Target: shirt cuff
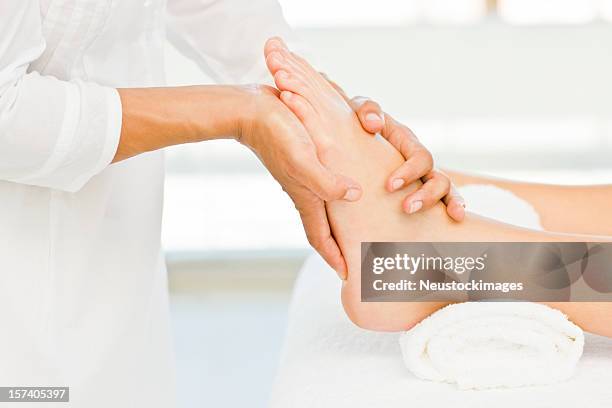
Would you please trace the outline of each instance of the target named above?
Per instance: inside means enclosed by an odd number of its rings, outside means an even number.
[[[90,132],[91,140],[84,146],[83,157],[78,157],[84,166],[80,175],[67,185],[66,190],[74,192],[80,190],[87,182],[107,168],[112,162],[116,154],[119,145],[122,126],[122,108],[120,96],[116,89],[99,86],[95,84],[87,84],[86,100],[82,104],[87,104],[85,111],[85,119],[89,118],[94,124],[94,129],[84,129],[89,127],[87,120],[81,122],[80,131],[82,135]]]
[[[53,150],[46,161],[37,172],[17,181],[23,183],[42,186],[70,192],[75,192],[81,189],[94,177],[103,171],[112,161],[115,155],[119,144],[122,124],[122,110],[120,97],[116,89],[105,87],[92,83],[77,80],[66,83],[65,108],[61,129]]]

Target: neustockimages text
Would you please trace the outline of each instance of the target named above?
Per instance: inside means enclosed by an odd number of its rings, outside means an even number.
[[[448,282],[433,282],[426,280],[419,280],[418,283],[414,281],[404,280],[397,282],[385,282],[381,280],[375,280],[372,287],[377,291],[492,291],[506,293],[514,291],[522,291],[524,287],[522,282],[485,282],[481,280],[473,280],[466,282],[458,282],[454,281]]]

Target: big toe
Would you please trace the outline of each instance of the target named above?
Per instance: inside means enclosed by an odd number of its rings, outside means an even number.
[[[274,75],[280,70],[283,69],[287,70],[288,68],[286,62],[281,53],[277,51],[274,51],[266,55],[266,64],[270,72]]]

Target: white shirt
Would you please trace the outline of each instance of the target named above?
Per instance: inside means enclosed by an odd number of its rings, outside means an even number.
[[[0,5],[0,323],[0,386],[70,386],[71,407],[173,407],[175,401],[173,364],[169,325],[166,273],[160,246],[160,229],[164,167],[161,151],[143,155],[109,167],[118,145],[121,127],[121,102],[114,87],[164,86],[163,57],[166,23],[172,41],[219,82],[247,82],[264,73],[262,49],[266,37],[290,34],[276,0],[169,0],[167,6],[165,0],[1,0]]]

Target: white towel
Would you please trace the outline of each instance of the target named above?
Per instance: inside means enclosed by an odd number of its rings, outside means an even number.
[[[346,317],[339,298],[340,282],[332,269],[317,255],[312,255],[304,265],[296,285],[288,315],[288,326],[276,379],[271,395],[270,408],[398,408],[424,407],[473,408],[571,408],[587,406],[591,408],[612,408],[612,339],[586,334],[584,353],[577,365],[575,376],[567,381],[553,384],[529,387],[460,390],[456,385],[419,379],[410,372],[404,364],[398,339],[401,334],[368,331],[357,328]]]
[[[422,379],[454,383],[461,389],[478,389],[549,384],[570,379],[583,352],[584,335],[581,329],[569,321],[565,315],[559,311],[540,304],[509,302],[498,303],[486,302],[468,302],[448,306],[431,315],[409,331],[401,335],[400,342],[404,362],[413,374]]]

